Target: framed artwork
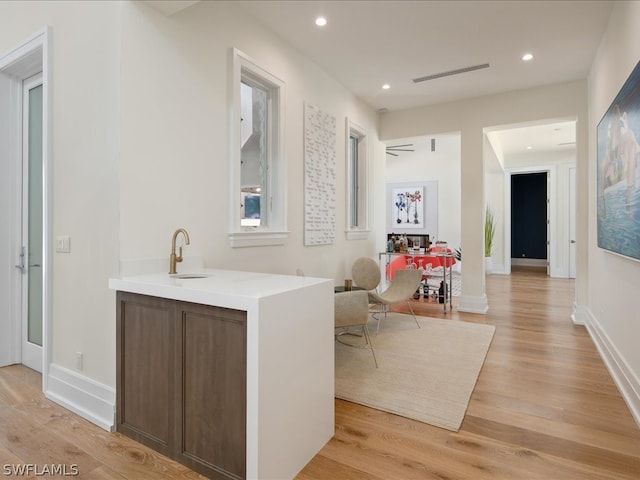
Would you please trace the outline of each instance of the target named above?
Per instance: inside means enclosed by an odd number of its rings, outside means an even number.
[[[430,181],[426,182],[413,182],[393,183],[387,184],[387,233],[400,233],[429,235],[434,239],[437,234],[437,181]]]
[[[424,229],[424,190],[422,186],[410,186],[405,188],[401,187],[392,189],[392,201],[395,212],[395,217],[394,222],[398,227],[408,229]]]
[[[640,159],[640,146],[638,142],[640,135],[640,61],[631,73],[597,127],[597,243],[600,248],[640,261],[640,173],[638,163]]]

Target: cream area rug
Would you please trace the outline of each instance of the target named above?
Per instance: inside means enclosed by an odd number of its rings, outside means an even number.
[[[410,314],[390,313],[382,322],[379,333],[375,336],[375,321],[370,322],[369,329],[379,368],[375,367],[371,351],[367,348],[356,348],[340,343],[345,342],[363,347],[364,338],[353,335],[342,335],[339,342],[335,342],[335,397],[458,432],[462,422],[473,390],[495,331],[495,326],[469,323],[445,319],[417,317],[422,328],[418,328]]]

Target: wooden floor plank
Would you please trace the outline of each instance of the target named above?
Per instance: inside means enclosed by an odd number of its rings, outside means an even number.
[[[359,469],[350,467],[342,463],[333,460],[322,455],[317,455],[314,460],[316,461],[310,463],[304,468],[300,474],[306,478],[312,480],[325,480],[329,479],[352,480],[387,480],[383,477],[367,473]]]
[[[640,471],[640,457],[622,454],[606,449],[591,446],[585,443],[565,439],[531,430],[473,416],[468,414],[464,420],[464,431],[490,438],[509,444],[517,444],[530,451],[546,453],[551,456],[563,458],[577,463],[611,472],[618,477],[632,473],[636,476]]]
[[[473,416],[520,427],[529,430],[572,441],[626,455],[633,456],[637,454],[636,438],[611,432],[581,424],[573,424],[566,421],[561,411],[555,411],[550,415],[547,410],[539,409],[537,405],[531,406],[520,406],[526,402],[511,397],[507,398],[499,395],[492,394],[481,398],[476,397],[475,401],[470,404],[466,415]]]
[[[5,467],[10,473],[13,465],[21,465],[25,463],[25,461],[17,456],[2,445],[0,445],[0,466],[3,470],[0,472],[0,476],[5,474]],[[25,475],[20,478],[35,478],[35,475]]]
[[[449,444],[462,449],[473,448],[478,455],[491,457],[493,461],[502,462],[503,471],[495,476],[494,479],[512,480],[516,479],[537,480],[560,480],[634,480],[634,476],[622,475],[602,469],[541,452],[527,449],[520,446],[464,431],[452,435]]]
[[[27,464],[42,465],[77,465],[79,470],[88,472],[99,466],[98,462],[75,444],[60,436],[43,426],[31,421],[28,416],[10,406],[0,405],[0,445]]]
[[[115,472],[110,468],[105,465],[101,465],[93,470],[89,472],[80,472],[76,478],[80,479],[95,480],[125,480],[125,477]]]

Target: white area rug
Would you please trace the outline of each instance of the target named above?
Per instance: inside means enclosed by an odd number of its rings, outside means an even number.
[[[380,368],[376,369],[369,348],[355,348],[335,341],[336,362],[335,397],[455,431],[459,429],[467,409],[468,403],[495,331],[495,326],[423,317],[417,317],[422,328],[418,328],[410,315],[391,313],[384,320],[378,335],[372,334],[371,338]],[[341,337],[344,341],[362,345],[363,338],[349,335]],[[375,321],[369,324],[370,333],[375,331]]]

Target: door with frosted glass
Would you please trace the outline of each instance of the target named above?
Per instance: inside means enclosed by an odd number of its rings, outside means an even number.
[[[43,150],[42,140],[43,116],[43,91],[41,74],[23,81],[23,147],[22,242],[21,255],[19,267],[22,271],[22,363],[35,370],[42,372],[43,316]]]
[[[576,168],[574,167],[569,168],[569,247],[569,278],[576,278]]]

